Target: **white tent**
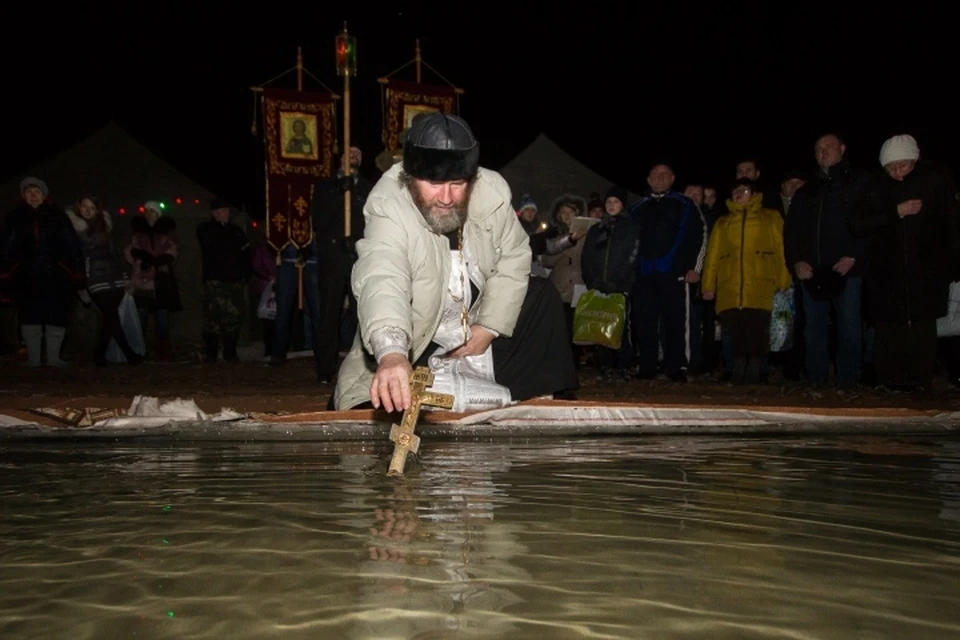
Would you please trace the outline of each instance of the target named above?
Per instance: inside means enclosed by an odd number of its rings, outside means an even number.
[[[590,193],[597,192],[602,195],[613,183],[591,170],[561,148],[542,132],[530,145],[499,170],[508,182],[513,193],[515,206],[524,193],[531,195],[537,203],[542,214],[546,214],[554,199],[566,192],[588,198]],[[629,196],[631,203],[640,197],[630,192]]]
[[[172,340],[196,341],[200,338],[202,285],[200,252],[195,230],[199,223],[209,218],[209,201],[215,195],[196,183],[160,158],[112,121],[89,137],[37,166],[19,172],[0,186],[0,196],[12,203],[17,198],[20,180],[29,174],[43,179],[49,187],[51,199],[62,208],[67,208],[78,195],[85,192],[97,195],[114,218],[114,243],[121,249],[128,244],[131,236],[131,220],[144,202],[152,200],[162,202],[165,214],[176,220],[180,249],[179,257],[174,269],[179,284],[184,310],[171,316]]]

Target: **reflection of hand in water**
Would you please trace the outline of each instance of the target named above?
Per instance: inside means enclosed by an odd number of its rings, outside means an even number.
[[[380,560],[405,563],[409,549],[399,547],[410,543],[419,527],[419,521],[414,512],[410,511],[398,511],[390,508],[384,509],[375,509],[376,525],[370,529],[371,535],[387,542],[384,546],[374,545],[370,547],[370,559],[375,560]]]

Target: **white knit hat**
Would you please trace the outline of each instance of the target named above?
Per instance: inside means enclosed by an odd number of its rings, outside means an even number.
[[[920,156],[920,151],[916,141],[911,135],[905,134],[901,134],[890,138],[883,143],[880,153],[879,159],[882,166],[886,166],[890,163],[905,160],[918,160]]]
[[[145,210],[151,210],[161,215],[163,213],[162,209],[160,205],[157,201],[151,201],[153,200],[147,202],[143,205]]]

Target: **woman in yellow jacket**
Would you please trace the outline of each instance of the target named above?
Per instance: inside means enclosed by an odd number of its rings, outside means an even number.
[[[742,178],[733,185],[732,199],[727,201],[728,214],[718,220],[710,235],[705,266],[702,277],[702,295],[705,300],[715,300],[723,332],[732,337],[734,361],[734,383],[755,384],[759,381],[760,368],[769,351],[769,330],[774,295],[779,290],[785,290],[791,286],[791,276],[786,267],[783,244],[783,221],[778,211],[762,208],[762,195],[751,181]]]

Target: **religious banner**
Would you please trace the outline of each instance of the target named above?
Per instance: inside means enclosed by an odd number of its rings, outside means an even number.
[[[431,85],[399,81],[389,79],[386,85],[385,144],[389,152],[396,153],[399,149],[399,134],[409,128],[414,117],[421,113],[438,111],[453,114],[457,114],[457,89],[451,86]]]
[[[264,136],[266,156],[266,170],[267,242],[278,251],[291,244],[300,249],[311,242],[313,232],[309,209],[314,186],[318,179],[331,176],[334,168],[335,118],[332,94],[302,92],[282,89],[263,89]]]

